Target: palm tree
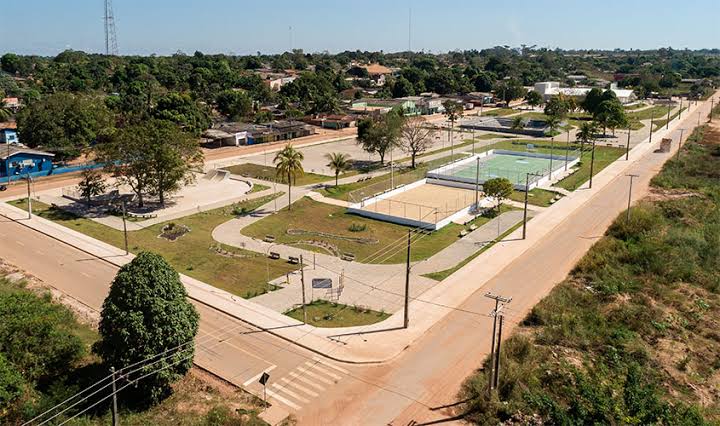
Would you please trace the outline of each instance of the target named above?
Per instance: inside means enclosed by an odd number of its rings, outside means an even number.
[[[580,155],[582,160],[582,156],[584,148],[584,144],[589,143],[593,138],[597,130],[597,124],[593,121],[589,121],[581,124],[579,131],[576,134],[576,139],[581,141],[581,151]]]
[[[442,103],[445,110],[444,114],[447,116],[447,120],[451,122],[451,126],[449,134],[451,147],[451,159],[454,153],[454,134],[453,136],[455,122],[462,117],[463,113],[463,106],[459,103],[455,101],[451,100],[447,100]]]
[[[12,111],[6,106],[5,102],[1,99],[0,100],[0,122],[4,122],[8,120],[11,116],[12,115]]]
[[[291,185],[295,182],[297,177],[304,174],[302,163],[304,156],[301,151],[296,150],[292,145],[288,145],[277,153],[273,161],[275,164],[276,172],[276,176],[282,180],[286,180],[288,185],[288,200],[289,198],[288,210],[291,210]]]
[[[511,124],[511,128],[514,130],[520,130],[524,128],[526,124],[524,118],[520,116],[515,116],[517,117],[514,117]]]
[[[324,155],[330,162],[326,165],[334,171],[336,182],[335,186],[337,187],[338,185],[339,174],[348,170],[351,168],[350,156],[346,154],[342,153],[328,153]]]
[[[561,119],[558,117],[554,115],[548,115],[545,120],[546,126],[549,130],[552,136],[553,135],[554,136],[555,131],[559,128],[561,123]]]

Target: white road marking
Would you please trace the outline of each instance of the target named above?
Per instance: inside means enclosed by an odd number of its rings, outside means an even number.
[[[345,369],[333,364],[333,363],[326,361],[319,357],[315,356],[312,359],[324,365],[332,368],[340,372],[345,374],[349,374],[349,371]]]
[[[325,389],[324,387],[320,385],[313,382],[297,373],[293,372],[289,372],[288,375],[309,385],[321,391],[324,391]]]
[[[271,365],[271,366],[262,371],[258,374],[257,375],[252,377],[245,382],[243,383],[243,387],[246,387],[252,383],[258,380],[263,374],[264,373],[268,373],[277,367],[275,366],[277,365]]]
[[[301,407],[294,403],[288,400],[282,396],[277,394],[277,393],[269,389],[268,388],[265,392],[270,396],[279,401],[290,407],[295,408],[293,409],[299,410]]]
[[[316,364],[314,364],[310,362],[305,362],[305,365],[309,366],[309,367],[321,372],[327,375],[336,379],[336,380],[340,380],[342,376],[339,376],[331,372],[324,368],[323,368]]]
[[[86,273],[81,271],[80,274],[86,277],[91,278],[91,276],[90,275]]]
[[[25,246],[25,244],[17,240],[15,240],[15,242],[16,244],[21,246]]]
[[[279,380],[291,386],[313,397],[315,397],[319,396],[319,394],[299,384],[295,381],[292,381],[284,377]]]
[[[305,403],[309,403],[309,400],[306,399],[291,391],[285,387],[282,386],[277,384],[278,383],[273,383],[271,386],[279,391],[281,391],[299,401]]]
[[[296,369],[299,371],[303,374],[305,374],[313,377],[318,380],[327,384],[332,385],[333,383],[332,381],[326,378],[312,372],[308,369],[304,367],[301,366]]]
[[[39,250],[35,250],[35,251],[38,255],[43,256],[45,255],[45,253]]]

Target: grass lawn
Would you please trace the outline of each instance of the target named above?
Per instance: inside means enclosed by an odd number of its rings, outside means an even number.
[[[528,195],[528,203],[534,205],[542,207],[547,207],[551,205],[551,201],[559,194],[555,192],[539,188],[533,188]],[[523,203],[525,198],[525,192],[515,190],[509,198],[514,201]]]
[[[243,229],[242,234],[262,240],[266,235],[273,235],[278,243],[291,245],[295,244],[305,249],[323,253],[329,253],[319,247],[300,243],[309,240],[322,241],[335,246],[339,251],[355,254],[356,260],[361,262],[390,244],[405,238],[410,227],[371,219],[347,213],[344,207],[321,203],[306,197],[294,202],[291,210],[283,209],[277,213],[264,218]],[[431,233],[413,244],[411,255],[413,261],[423,260],[440,251],[459,239],[459,234],[463,226],[452,223],[439,230]],[[369,263],[391,264],[404,262],[406,254],[403,245],[396,250],[390,251],[385,256],[369,259]],[[288,235],[287,229],[298,229],[331,235]],[[368,239],[377,241],[377,243],[369,244],[343,239],[344,237]],[[479,216],[474,222],[478,227],[491,219]],[[350,231],[351,226],[364,230],[357,232]]]
[[[265,190],[270,189],[270,187],[265,185],[255,183],[252,188],[248,194],[254,193],[256,192],[260,192]]]
[[[335,328],[340,327],[359,326],[373,324],[387,319],[390,315],[384,312],[373,311],[373,310],[331,302],[323,300],[316,300],[306,306],[307,316],[307,323],[316,327]],[[303,321],[303,309],[300,307],[284,313],[287,315],[299,321]]]
[[[272,166],[266,166],[250,163],[246,163],[227,167],[224,169],[229,171],[233,174],[262,180],[272,182],[276,179],[275,168]],[[303,176],[298,177],[294,185],[301,186],[309,185],[334,180],[334,176],[328,176],[307,172],[305,172]],[[357,172],[350,172],[340,176],[341,178],[355,174]]]
[[[445,270],[421,275],[423,276],[438,281],[442,281],[463,267],[495,244],[496,242],[501,240],[513,232],[521,226],[522,226],[522,222],[521,222],[506,231],[496,239],[457,264],[453,267]]]
[[[646,105],[647,104],[641,102],[633,105],[628,105],[624,106],[624,108],[626,111],[630,111],[639,109],[645,107]]]
[[[504,116],[512,114],[517,112],[519,112],[515,110],[510,108],[500,108],[498,109],[487,111],[482,112],[482,116]]]
[[[280,193],[196,214],[151,226],[141,230],[128,232],[129,246],[130,252],[150,251],[162,255],[177,271],[242,297],[248,298],[266,292],[267,275],[264,254],[257,253],[228,246],[221,247],[228,252],[234,253],[237,257],[220,255],[212,249],[219,245],[211,236],[212,230],[219,225],[235,217],[233,210],[244,208],[249,212],[281,195]],[[60,209],[54,209],[33,199],[33,209],[35,214],[119,248],[124,247],[122,232],[85,218],[81,218]],[[158,238],[162,227],[170,222],[189,227],[191,231],[172,242],[163,238]],[[269,279],[274,279],[296,269],[296,267],[281,262],[270,262]],[[20,208],[26,208],[26,200],[20,200],[10,203]]]
[[[653,106],[653,107],[642,110],[641,111],[633,112],[627,114],[629,119],[637,121],[644,120],[648,120],[652,118],[658,119],[659,118],[666,117],[668,109],[667,106]]]
[[[681,110],[677,111],[671,115],[669,120],[668,121],[667,116],[663,119],[658,121],[654,121],[653,123],[655,126],[653,130],[656,131],[660,129],[664,126],[670,121],[674,120],[680,113],[684,112],[687,108],[683,107]]]

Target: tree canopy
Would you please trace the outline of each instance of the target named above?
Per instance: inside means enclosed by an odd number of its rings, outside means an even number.
[[[199,316],[192,304],[188,301],[186,292],[177,272],[159,255],[142,251],[132,262],[120,268],[110,287],[110,291],[103,304],[99,326],[100,339],[94,346],[94,351],[102,358],[106,365],[121,368],[139,363],[136,373],[130,373],[126,380],[147,376],[136,382],[137,389],[133,394],[138,398],[151,404],[156,403],[169,394],[171,384],[186,374],[192,365],[194,350],[193,341],[197,332]],[[152,357],[153,363],[142,364]]]

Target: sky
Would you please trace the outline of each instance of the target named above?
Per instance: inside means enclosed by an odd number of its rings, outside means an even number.
[[[479,49],[502,45],[518,46],[522,44],[553,48],[644,49],[670,46],[677,49],[720,48],[720,0],[592,0],[510,0],[365,0],[359,1],[295,0],[113,0],[119,54],[172,54],[178,51],[233,54],[278,53],[295,48],[310,52],[361,50],[393,52],[407,50],[409,40],[412,51],[446,52],[452,50]],[[66,49],[100,53],[104,51],[104,0],[0,0],[0,53],[9,52],[24,54],[54,55]]]

